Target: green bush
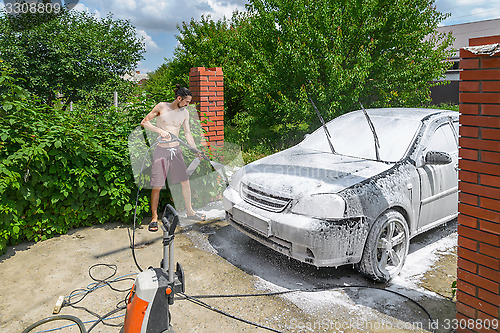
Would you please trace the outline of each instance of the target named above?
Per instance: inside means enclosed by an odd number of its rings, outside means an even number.
[[[0,86],[0,254],[8,243],[14,244],[26,240],[43,240],[57,234],[65,233],[71,228],[103,223],[116,220],[126,221],[131,219],[136,192],[136,188],[130,165],[127,141],[128,135],[150,109],[146,103],[134,103],[124,110],[110,109],[97,111],[77,109],[72,113],[46,106],[18,86],[5,69],[1,69]],[[146,191],[140,199],[139,212],[150,209]]]
[[[458,104],[448,103],[443,103],[436,105],[432,105],[426,106],[426,107],[434,109],[440,109],[456,111],[458,112],[459,110],[459,106]]]

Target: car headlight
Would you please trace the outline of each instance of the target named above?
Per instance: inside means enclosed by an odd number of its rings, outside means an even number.
[[[338,195],[334,194],[318,194],[310,196],[301,198],[292,208],[292,212],[298,214],[305,215],[321,219],[338,218],[344,217],[345,207],[346,205],[344,199]]]

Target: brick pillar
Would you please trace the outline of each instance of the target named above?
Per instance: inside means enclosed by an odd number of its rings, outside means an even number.
[[[224,142],[224,88],[222,68],[218,67],[214,68],[195,67],[190,70],[189,77],[189,88],[193,95],[193,102],[197,103],[197,107],[207,141],[204,145],[213,146],[222,146]]]
[[[459,186],[458,249],[457,310],[456,319],[459,326],[456,332],[500,332],[500,321],[499,305],[500,301],[500,124],[500,52],[493,55],[475,54],[467,50],[460,50],[461,59],[460,64],[461,71],[460,93]],[[491,37],[470,39],[469,46],[476,46],[500,43],[500,35]],[[490,326],[498,329],[485,330],[484,323],[496,323]]]

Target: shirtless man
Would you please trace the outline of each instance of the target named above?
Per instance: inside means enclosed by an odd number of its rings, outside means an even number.
[[[162,143],[157,145],[153,154],[153,162],[151,178],[151,184],[153,187],[151,195],[151,203],[152,219],[148,227],[150,231],[158,231],[158,215],[157,211],[160,192],[161,188],[165,185],[165,181],[168,173],[171,184],[180,183],[185,203],[187,218],[195,220],[204,220],[205,216],[193,210],[191,202],[191,192],[189,178],[186,172],[186,167],[180,147],[178,142]],[[191,101],[192,95],[189,90],[177,84],[175,90],[175,99],[172,103],[162,102],[157,104],[153,109],[141,122],[141,126],[149,130],[158,133],[166,141],[171,140],[170,132],[178,137],[181,126],[183,127],[187,143],[197,150],[189,125],[189,112],[186,108]],[[150,121],[157,117],[157,126],[154,126]]]

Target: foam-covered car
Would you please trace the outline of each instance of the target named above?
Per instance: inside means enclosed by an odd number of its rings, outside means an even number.
[[[297,145],[249,164],[237,171],[224,192],[224,206],[229,223],[253,239],[285,255],[318,267],[354,264],[358,270],[375,280],[388,281],[399,273],[406,259],[410,238],[455,218],[458,214],[458,112],[427,109],[387,108],[352,111],[336,118],[309,135]]]

